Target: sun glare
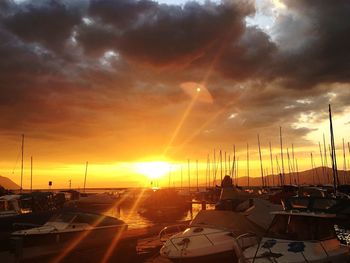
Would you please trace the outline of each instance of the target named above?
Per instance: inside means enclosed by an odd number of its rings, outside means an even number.
[[[136,166],[137,172],[146,176],[151,179],[157,179],[163,176],[168,172],[169,172],[170,167],[168,163],[166,162],[143,162],[141,163],[137,163]]]

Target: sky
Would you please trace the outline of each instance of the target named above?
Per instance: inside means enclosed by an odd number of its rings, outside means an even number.
[[[260,176],[258,157],[257,133],[261,142],[264,168],[270,169],[268,142],[272,143],[273,157],[279,153],[279,126],[283,129],[284,152],[293,145],[301,169],[310,169],[310,152],[314,152],[316,165],[320,166],[318,142],[322,142],[324,133],[329,144],[328,103],[332,104],[337,148],[342,169],[342,139],[349,142],[350,108],[350,1],[280,0],[225,0],[221,1],[79,0],[75,1],[61,0],[2,0],[0,6],[0,174],[20,183],[21,149],[21,134],[25,134],[23,187],[29,187],[30,157],[33,156],[33,186],[44,189],[51,180],[56,187],[67,187],[70,179],[73,187],[82,187],[86,161],[89,161],[87,187],[112,187],[139,186],[149,183],[150,171],[161,170],[179,180],[181,165],[185,173],[189,158],[193,169],[198,159],[202,181],[208,156],[212,162],[214,149],[232,155],[234,144],[241,163],[240,175],[245,175],[246,143],[250,144],[251,176]],[[156,168],[150,168],[143,163],[155,163]],[[168,180],[164,175],[163,184]]]

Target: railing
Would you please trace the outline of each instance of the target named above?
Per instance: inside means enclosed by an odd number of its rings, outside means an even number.
[[[188,228],[188,225],[182,224],[177,224],[179,225],[174,225],[168,226],[162,229],[159,234],[160,241],[163,242],[167,241],[173,235],[183,231],[187,228]]]

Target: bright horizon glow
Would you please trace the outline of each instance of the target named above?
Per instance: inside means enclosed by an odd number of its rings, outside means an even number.
[[[157,161],[155,162],[145,162],[137,163],[135,164],[137,172],[146,176],[150,179],[158,179],[162,177],[168,172],[169,172],[170,166],[170,164],[166,162]]]

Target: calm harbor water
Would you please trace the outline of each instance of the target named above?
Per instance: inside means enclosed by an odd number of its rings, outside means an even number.
[[[112,209],[107,212],[106,215],[116,217],[122,220],[128,224],[128,228],[131,229],[136,229],[148,227],[152,226],[158,223],[160,222],[158,222],[154,222],[142,216],[138,211],[138,209],[133,210],[127,207],[121,205],[120,209]],[[193,204],[192,207],[192,213],[190,209],[185,214],[184,216],[172,222],[168,222],[174,224],[178,222],[186,221],[191,220],[196,216],[201,209],[201,205],[199,204]],[[213,205],[207,205],[207,209],[213,209]],[[162,223],[169,223],[167,222],[161,222]]]

